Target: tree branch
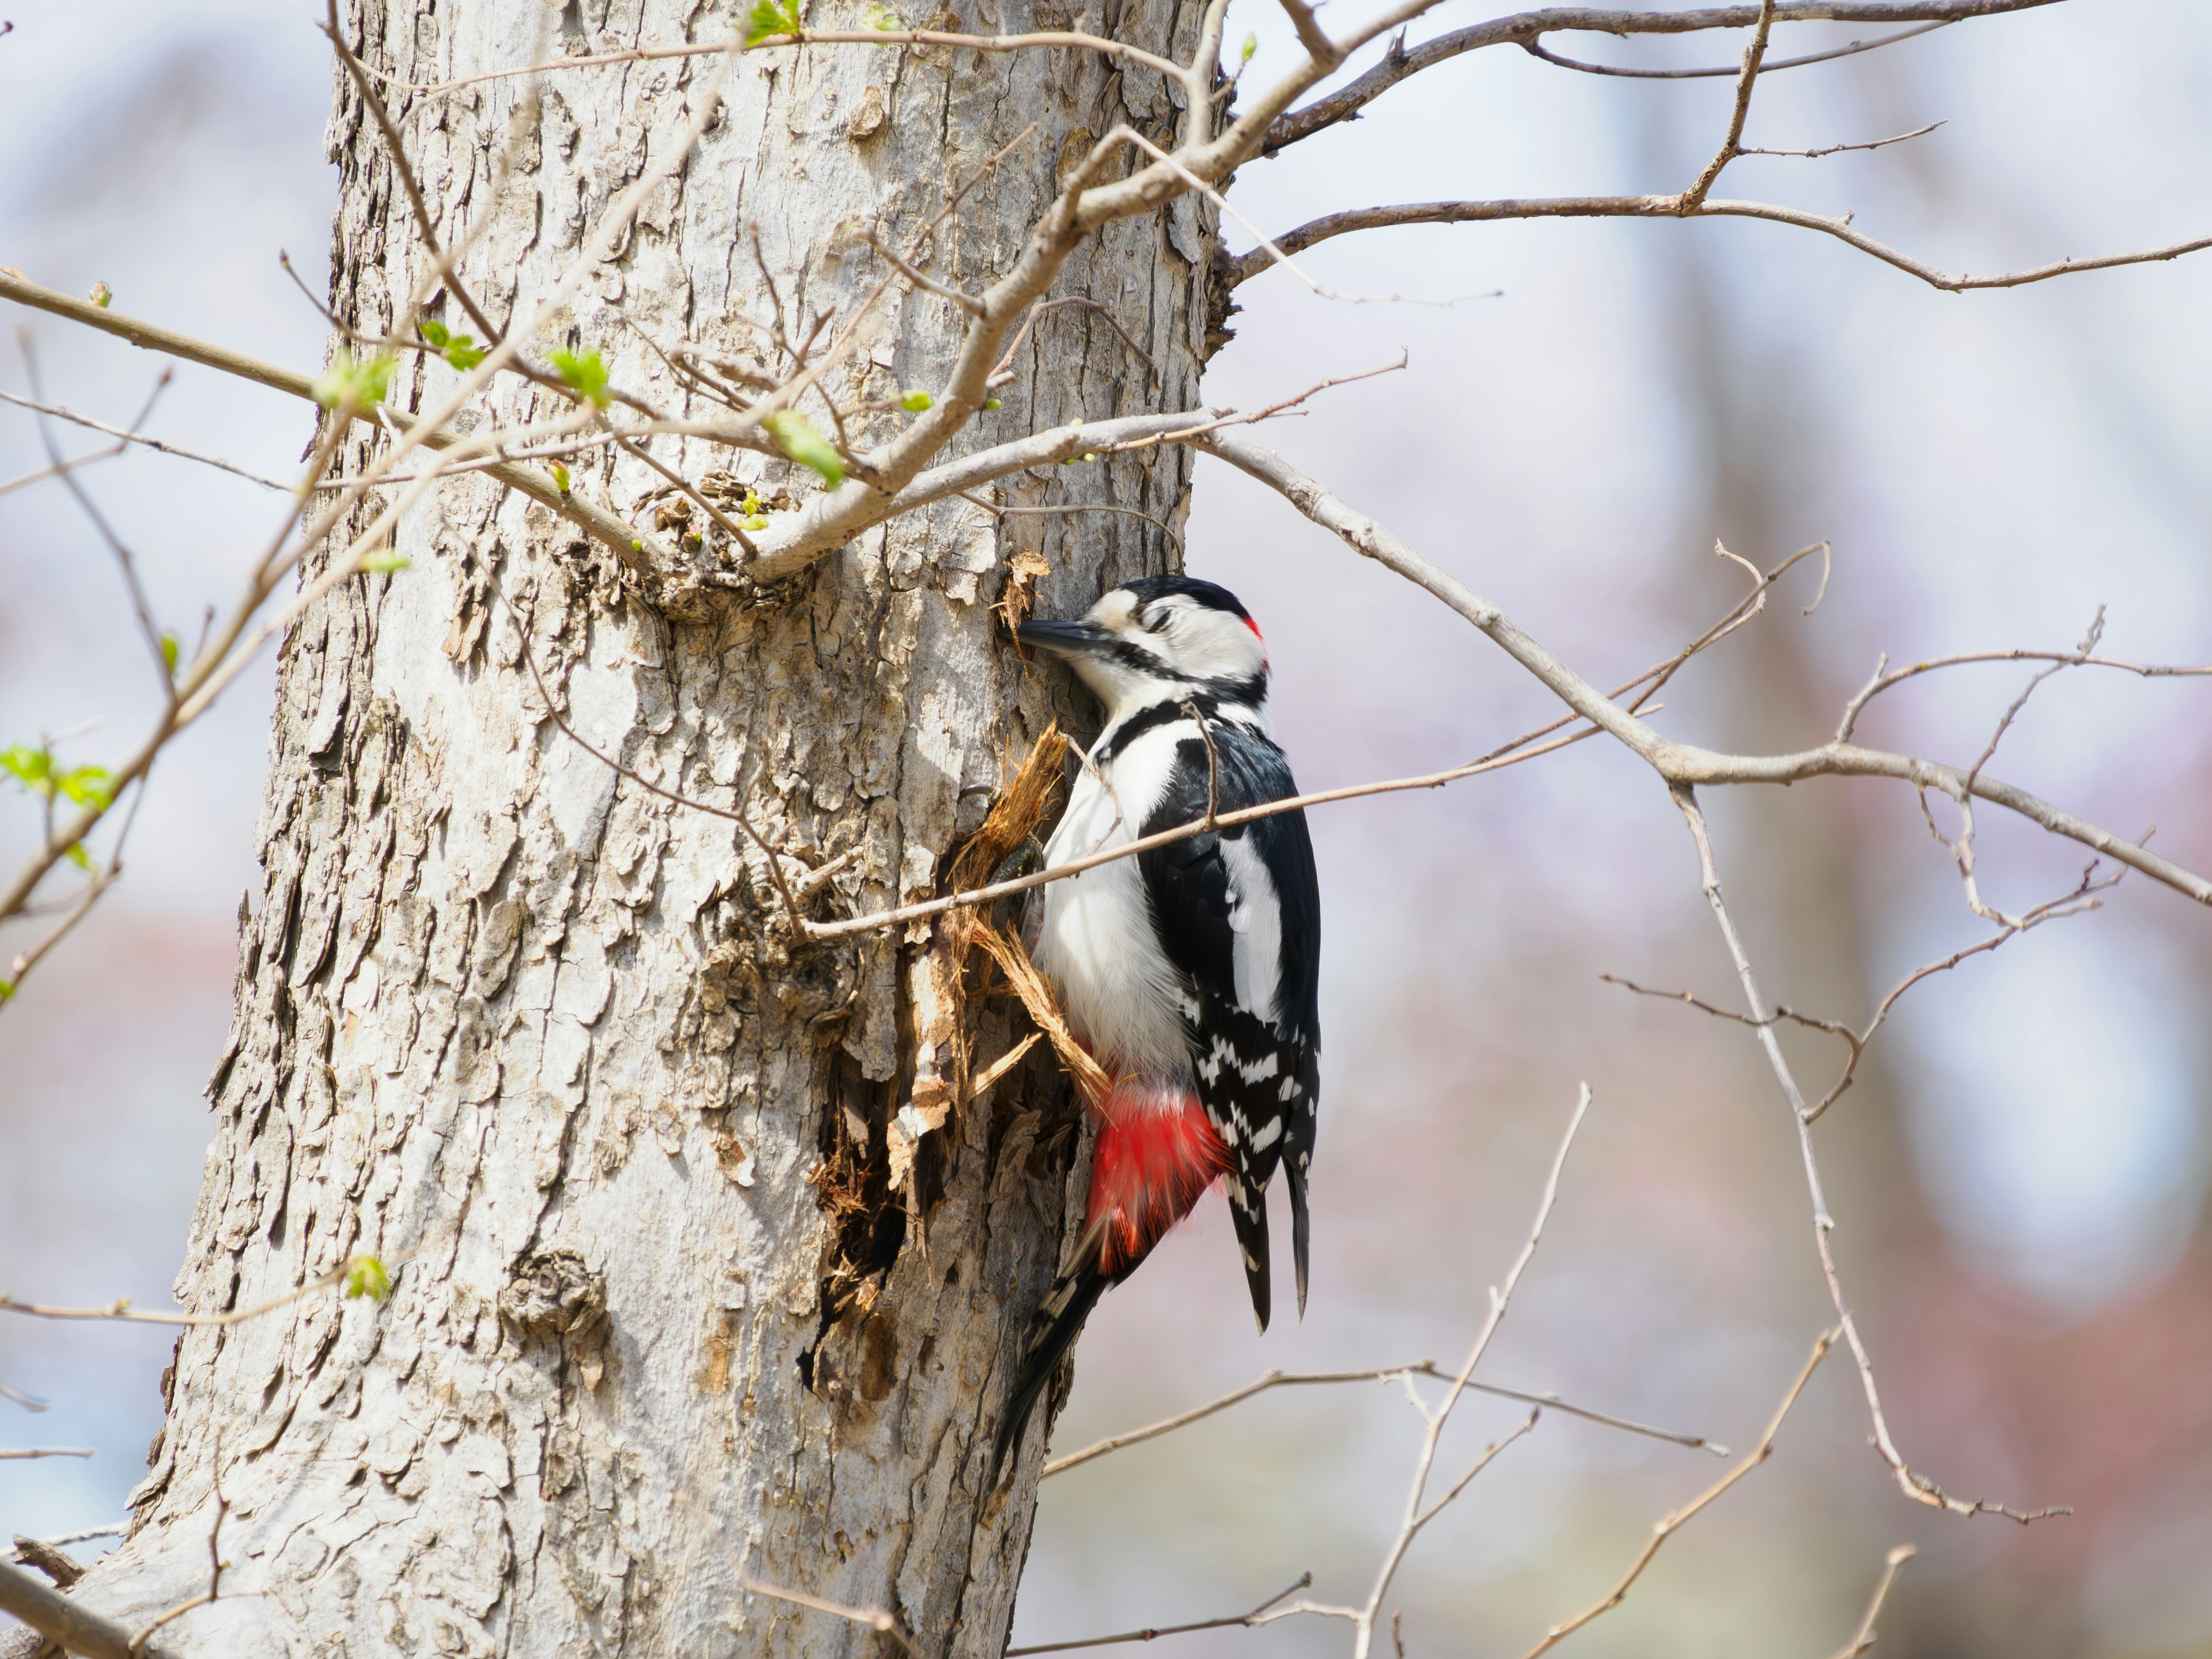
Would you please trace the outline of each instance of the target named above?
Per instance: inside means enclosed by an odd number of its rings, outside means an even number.
[[[1523,1659],[1537,1659],[1564,1638],[1620,1605],[1668,1538],[1769,1457],[1778,1432],[1813,1374],[1831,1349],[1838,1334],[1832,1330],[1823,1334],[1815,1342],[1809,1357],[1779,1404],[1759,1442],[1743,1461],[1683,1508],[1663,1516],[1622,1577],[1607,1595],[1572,1618],[1551,1627]]]
[[[1431,202],[1357,209],[1317,217],[1274,240],[1274,246],[1291,255],[1331,238],[1364,230],[1401,226],[1545,218],[1751,218],[1818,231],[1948,293],[2020,287],[2071,274],[2172,259],[2212,247],[2212,234],[2144,250],[2081,258],[2069,258],[2024,270],[1987,275],[1951,275],[1853,229],[1849,216],[1836,218],[1777,204],[1741,200],[1707,200],[1684,212],[1680,196],[1657,195]],[[1227,285],[1234,289],[1277,262],[1264,246],[1226,261]]]
[[[1887,777],[1938,789],[1956,801],[1971,796],[1994,801],[2054,832],[2077,841],[2204,904],[2212,905],[2212,881],[2001,781],[1913,757],[1835,743],[1795,753],[1760,757],[1733,756],[1669,741],[1601,693],[1518,628],[1494,605],[1278,456],[1240,434],[1216,432],[1192,441],[1279,492],[1310,520],[1335,533],[1357,552],[1419,585],[1490,637],[1578,714],[1614,736],[1676,787],[1726,784],[1787,784],[1821,776]]]
[[[16,1566],[0,1562],[0,1610],[13,1615],[68,1650],[94,1659],[163,1659],[163,1650],[152,1646],[134,1647],[131,1632],[62,1595]]]
[[[39,286],[0,267],[0,297],[100,330],[141,348],[218,370],[320,406],[310,377]],[[655,537],[574,495],[562,493],[547,477],[526,467],[495,461],[482,469],[506,486],[548,507],[616,552],[624,563],[634,566],[642,554],[652,556],[664,568],[674,568],[674,556]],[[427,448],[445,449],[461,441],[460,435],[435,428],[419,439]],[[416,419],[399,410],[386,410],[403,432],[413,432]],[[374,410],[357,410],[354,418],[366,424],[378,424]]]
[[[1612,34],[1673,34],[1754,27],[1761,15],[1759,4],[1741,4],[1677,11],[1641,11],[1569,5],[1522,12],[1447,33],[1409,50],[1393,51],[1375,68],[1322,99],[1273,118],[1257,152],[1267,157],[1338,122],[1356,118],[1361,110],[1406,78],[1467,52],[1509,43],[1529,46],[1547,32],[1586,32]],[[1882,23],[1923,21],[1945,23],[2015,12],[2057,3],[2051,0],[1802,0],[1774,6],[1776,23],[1817,21]],[[1820,53],[1772,67],[1781,68],[1846,53]],[[1892,42],[1886,40],[1846,49],[1859,52]],[[1737,66],[1709,71],[1715,76],[1736,75]],[[1921,30],[1890,37],[1896,41]]]

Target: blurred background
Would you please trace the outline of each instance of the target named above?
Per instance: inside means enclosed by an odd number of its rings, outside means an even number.
[[[1816,613],[1817,560],[1664,695],[1670,734],[1758,750],[1817,743],[1875,665],[1966,649],[2071,647],[2104,605],[2108,652],[2143,661],[2212,661],[2210,256],[1964,297],[1937,293],[1816,234],[1752,222],[1560,222],[1390,230],[1325,244],[1300,262],[1333,288],[1461,304],[1331,304],[1278,270],[1250,283],[1208,396],[1247,408],[1411,352],[1406,372],[1331,392],[1268,439],[1608,684],[1671,653],[1741,591],[1713,540],[1763,566],[1826,538],[1834,574]],[[1490,1378],[1747,1447],[1829,1317],[1787,1109],[1747,1030],[1601,982],[1602,972],[1737,1006],[1681,821],[1640,764],[1599,742],[1443,792],[1331,806],[1312,821],[1327,898],[1325,1103],[1310,1315],[1252,1333],[1222,1211],[1211,1201],[1091,1321],[1060,1451],[1284,1370],[1458,1360],[1521,1240],[1581,1079],[1596,1093],[1548,1233],[1484,1370]],[[2134,877],[2096,914],[2050,925],[1914,990],[1818,1133],[1843,1270],[1905,1455],[1954,1493],[2075,1512],[2030,1528],[1910,1504],[1876,1457],[1848,1358],[1830,1359],[1761,1468],[1670,1542],[1624,1606],[1572,1640],[1584,1654],[1825,1655],[1845,1644],[1890,1547],[1917,1544],[1881,1626],[1885,1653],[2141,1659],[2212,1653],[2212,1370],[2208,918]],[[286,363],[319,362],[324,329],[276,266],[280,247],[321,292],[333,185],[320,149],[330,70],[307,7],[268,0],[35,8],[0,48],[0,264]],[[163,763],[131,848],[128,878],[0,1018],[0,1289],[53,1301],[167,1303],[208,1139],[199,1087],[228,1025],[234,914],[252,861],[269,702],[264,669]],[[2178,240],[2212,229],[2212,15],[2183,0],[2078,0],[1763,80],[1747,142],[1797,149],[1946,125],[1878,152],[1738,161],[1717,192],[1857,215],[1858,228],[1951,270],[1994,270]],[[1042,1643],[1240,1612],[1310,1568],[1322,1599],[1361,1600],[1401,1511],[1420,1423],[1395,1385],[1285,1390],[1047,1484],[1015,1639]],[[1551,717],[1546,694],[1461,623],[1215,463],[1201,464],[1190,563],[1243,596],[1271,642],[1279,729],[1308,788],[1443,767]],[[1502,48],[1424,73],[1370,114],[1239,174],[1231,200],[1267,231],[1371,201],[1679,190],[1718,143],[1730,83],[1583,76]],[[1832,781],[1707,797],[1730,902],[1771,998],[1857,1024],[1904,973],[1984,936],[1908,792],[1889,783]],[[1550,1413],[1418,1541],[1394,1591],[1408,1651],[1516,1651],[1610,1588],[1656,1519],[1723,1471],[1710,1456]],[[112,562],[64,493],[50,483],[0,496],[0,743],[63,734],[72,761],[112,760],[142,731],[155,696]],[[2043,686],[1991,770],[2202,870],[2212,864],[2208,687],[2082,669]],[[0,1382],[52,1401],[42,1417],[0,1400],[0,1445],[82,1445],[94,1458],[0,1462],[0,1531],[46,1534],[116,1518],[158,1420],[159,1331],[0,1323]],[[77,474],[138,553],[158,609],[184,629],[234,586],[278,510],[254,485],[142,453]],[[287,401],[183,367],[147,427],[281,478],[298,464],[309,422]],[[2004,665],[1923,678],[1875,705],[1863,740],[1969,763],[2029,672]],[[159,362],[44,319],[33,330],[50,396],[119,422],[143,402]],[[1985,809],[1978,841],[1984,896],[2014,911],[2069,889],[2084,856]],[[1301,1620],[1175,1638],[1194,1656],[1340,1653],[1345,1627]],[[1628,41],[1574,34],[1552,49],[1621,65],[1731,64],[1741,37]],[[1456,1419],[1443,1462],[1465,1461],[1522,1413],[1480,1401]],[[30,417],[0,407],[0,484],[45,464]],[[1292,51],[1269,7],[1237,0],[1262,82]],[[0,854],[18,857],[38,825],[32,802],[0,794]],[[1835,1075],[1840,1042],[1788,1035],[1808,1090]],[[1784,57],[1870,32],[1819,24],[1778,36]],[[0,343],[0,387],[28,389],[13,342]],[[1486,15],[1450,0],[1425,33]]]

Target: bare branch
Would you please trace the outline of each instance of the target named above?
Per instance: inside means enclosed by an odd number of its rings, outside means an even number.
[[[1530,55],[1557,66],[1597,76],[1655,80],[1716,78],[1739,75],[1741,64],[1677,70],[1644,69],[1597,64],[1562,57],[1544,48],[1537,39],[1520,42]],[[1867,52],[1948,27],[1956,19],[1942,19],[1867,41],[1853,40],[1838,48],[1763,64],[1761,72],[1768,74]],[[1746,151],[1741,154],[1806,154],[1802,152]]]
[[[882,1609],[860,1609],[818,1598],[799,1591],[771,1586],[741,1573],[739,1582],[745,1590],[867,1626],[892,1638],[912,1659],[919,1659],[918,1650],[895,1616]]]
[[[131,1632],[64,1595],[16,1566],[0,1562],[0,1609],[34,1628],[57,1644],[88,1659],[163,1659],[162,1650],[150,1647],[134,1649]]]
[[[2212,665],[2152,665],[2092,654],[2015,648],[2008,650],[1959,653],[1923,660],[1905,668],[1887,672],[1887,656],[1879,661],[1875,676],[1846,707],[1834,741],[1839,744],[1849,742],[1858,719],[1872,699],[1898,684],[1927,672],[1964,665],[2023,661],[2061,662],[2076,665],[2106,667],[2130,672],[2144,678],[2212,677]]]
[[[1354,550],[1423,587],[1494,641],[1578,714],[1617,738],[1674,787],[1756,783],[1785,784],[1822,776],[1887,777],[1940,790],[1954,800],[1984,798],[2143,873],[2206,905],[2212,905],[2212,881],[2008,784],[1923,759],[1832,742],[1818,749],[1766,757],[1731,756],[1667,741],[1631,712],[1620,708],[1513,623],[1499,609],[1266,448],[1237,434],[1212,433],[1195,442],[1282,494],[1306,516],[1337,535]]]
[[[1884,1417],[1871,1361],[1849,1310],[1835,1266],[1830,1237],[1836,1224],[1826,1203],[1810,1133],[1810,1117],[1802,1091],[1775,1037],[1752,966],[1724,902],[1705,817],[1691,788],[1677,786],[1672,794],[1692,834],[1698,858],[1702,887],[1737,971],[1758,1038],[1793,1114],[1813,1215],[1815,1244],[1841,1333],[1852,1352],[1869,1411],[1876,1447],[1903,1492],[1917,1502],[1965,1516],[1987,1512],[2003,1515],[2021,1523],[2072,1510],[2065,1506],[2024,1511],[1985,1500],[1960,1498],[1948,1494],[1931,1480],[1911,1468],[1897,1449]]]
[[[52,1457],[68,1457],[89,1458],[94,1455],[93,1449],[58,1448],[32,1448],[28,1449],[0,1449],[0,1460],[33,1460]]]
[[[1917,1554],[1916,1547],[1905,1543],[1891,1549],[1887,1554],[1883,1571],[1872,1594],[1869,1606],[1853,1638],[1834,1656],[1834,1659],[1858,1659],[1875,1644],[1875,1625],[1901,1566]]]
[[[1775,0],[1763,0],[1753,38],[1745,51],[1729,125],[1720,148],[1691,187],[1680,197],[1675,210],[1678,217],[1696,215],[1723,171],[1737,156],[1755,82],[1765,52],[1774,16]]]
[[[281,1295],[250,1307],[222,1314],[151,1313],[135,1310],[129,1297],[120,1297],[105,1307],[82,1308],[25,1303],[0,1292],[0,1310],[52,1320],[114,1322],[188,1328],[224,1328],[254,1319],[339,1282],[374,1258],[356,1255],[325,1273]],[[407,1258],[397,1256],[377,1262],[380,1267],[395,1271]]]
[[[1340,1372],[1291,1373],[1272,1370],[1253,1382],[1205,1404],[1139,1429],[1116,1435],[1046,1463],[1039,1480],[1048,1478],[1115,1451],[1154,1439],[1206,1419],[1273,1389],[1388,1380],[1413,1376],[1444,1382],[1451,1379],[1430,1359],[1407,1364]],[[1664,1430],[1571,1404],[1552,1394],[1518,1390],[1470,1379],[1468,1389],[1542,1407],[1616,1429],[1727,1457],[1729,1449],[1706,1438]]]
[[[0,390],[0,400],[118,438],[126,446],[135,445],[218,469],[272,490],[283,491],[289,487],[222,459],[125,428],[115,427],[64,407],[46,404]],[[100,457],[88,456],[70,460],[65,468],[73,468]],[[0,494],[33,480],[27,478],[0,487]],[[36,477],[49,476],[52,469]],[[103,455],[120,452],[101,452]]]
[[[1589,32],[1613,35],[1683,33],[1754,27],[1762,9],[1757,3],[1656,12],[1565,5],[1521,12],[1447,33],[1408,50],[1394,50],[1375,68],[1309,105],[1273,118],[1256,153],[1268,156],[1338,122],[1356,118],[1362,109],[1407,77],[1468,52],[1510,43],[1531,48],[1548,32]],[[1774,7],[1775,23],[1822,21],[1889,24],[1918,21],[1946,23],[2030,9],[2056,0],[1801,0]],[[1766,66],[1770,69],[1798,66],[1875,48],[1927,31],[1916,29],[1876,40]],[[1538,49],[1534,55],[1593,72],[1674,79],[1678,71],[1614,71],[1556,58]],[[1692,74],[1736,76],[1738,64]]]
[[[93,327],[147,349],[206,366],[311,403],[318,402],[311,377],[47,289],[0,269],[0,296]],[[507,486],[549,507],[632,563],[645,553],[672,568],[674,557],[656,538],[571,495],[563,494],[546,477],[524,466],[500,462],[483,469]],[[459,435],[433,428],[419,440],[427,447],[441,450],[460,441]],[[387,411],[404,431],[413,432],[416,419],[400,411]],[[357,410],[353,418],[374,424],[373,411]]]
[[[1342,54],[1321,26],[1311,7],[1303,0],[1280,0],[1283,9],[1288,15],[1301,44],[1315,61],[1333,64],[1341,61]]]
[[[1363,230],[1404,225],[1474,222],[1547,217],[1753,218],[1816,231],[1835,238],[1944,292],[2022,287],[2066,275],[2168,260],[2212,247],[2212,235],[2153,248],[2085,258],[2070,258],[2008,273],[1951,275],[1853,229],[1850,221],[1770,204],[1735,200],[1705,200],[1692,212],[1682,213],[1675,195],[1444,201],[1359,209],[1324,216],[1276,238],[1273,246],[1290,255],[1334,237]],[[1264,246],[1228,261],[1228,285],[1234,288],[1275,263]]]
[[[1006,1649],[1004,1659],[1019,1659],[1020,1656],[1060,1652],[1133,1642],[1146,1642],[1161,1637],[1231,1626],[1250,1627],[1265,1621],[1261,1617],[1291,1595],[1312,1585],[1312,1575],[1309,1571],[1284,1589],[1244,1613],[1163,1627],[1146,1628],[1103,1637]]]
[[[1523,1659],[1536,1659],[1568,1636],[1620,1605],[1668,1538],[1771,1455],[1774,1439],[1808,1380],[1834,1344],[1838,1333],[1832,1330],[1817,1338],[1808,1358],[1779,1404],[1760,1440],[1737,1466],[1684,1507],[1662,1517],[1622,1577],[1607,1595],[1572,1618],[1551,1627]]]
[[[1929,134],[1946,125],[1947,121],[1940,119],[1904,133],[1869,142],[1839,143],[1805,149],[1773,149],[1753,147],[1739,147],[1737,155],[1805,159],[1816,159],[1839,153],[1874,150]],[[1765,72],[1771,73],[1780,65],[1767,65]]]

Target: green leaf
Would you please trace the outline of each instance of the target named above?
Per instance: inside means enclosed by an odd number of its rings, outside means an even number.
[[[4,770],[27,790],[51,798],[54,788],[50,780],[52,756],[43,748],[35,750],[21,744],[14,744],[0,750],[0,770]]]
[[[454,337],[442,354],[448,364],[458,371],[465,372],[480,364],[487,355],[483,349],[476,346],[471,336],[465,334]]]
[[[746,43],[749,47],[757,46],[765,40],[783,35],[797,35],[804,31],[799,0],[757,0],[750,15]]]
[[[563,464],[556,461],[550,463],[549,470],[553,481],[560,493],[565,495],[570,493],[571,483],[569,472]]]
[[[411,567],[411,558],[393,550],[386,549],[364,556],[358,567],[363,573],[389,574],[406,570]]]
[[[180,654],[180,638],[172,630],[164,630],[161,636],[161,648],[163,659],[172,678],[175,676],[179,665]]]
[[[53,783],[73,804],[104,810],[112,803],[113,791],[111,775],[106,768],[96,766],[82,766],[54,775]]]
[[[884,32],[890,32],[901,29],[904,26],[896,12],[878,0],[872,0],[863,12],[863,20],[869,27]]]
[[[15,987],[12,982],[0,979],[0,1002],[4,1002],[15,995]]]
[[[417,325],[422,338],[434,347],[442,349],[447,345],[452,337],[444,323],[434,319],[422,319]]]
[[[81,842],[73,844],[67,849],[66,855],[72,863],[88,873],[91,873],[94,867],[89,855]]]
[[[382,401],[388,391],[395,360],[385,355],[356,363],[347,347],[339,346],[329,370],[313,384],[313,395],[324,406],[335,409],[349,404],[356,410],[365,409]]]
[[[550,362],[565,382],[584,398],[602,410],[608,405],[608,370],[599,352],[595,349],[580,354],[558,349],[550,354]]]
[[[1240,65],[1249,64],[1255,54],[1258,48],[1258,44],[1255,33],[1248,33],[1241,46]]]
[[[349,1299],[366,1296],[373,1300],[381,1301],[389,1295],[391,1288],[390,1273],[383,1262],[373,1255],[355,1255],[348,1263],[343,1289],[343,1297]]]
[[[801,414],[787,409],[769,416],[763,424],[788,459],[817,471],[832,489],[839,485],[845,477],[845,462],[836,449],[823,439]]]
[[[907,392],[900,398],[899,407],[909,413],[919,413],[926,411],[933,406],[933,398],[926,392],[918,390]]]

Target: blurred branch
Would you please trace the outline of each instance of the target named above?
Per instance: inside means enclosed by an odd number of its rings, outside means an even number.
[[[1816,1340],[1809,1356],[1778,1406],[1761,1438],[1743,1460],[1688,1504],[1662,1517],[1622,1577],[1607,1595],[1571,1619],[1551,1627],[1522,1659],[1537,1659],[1563,1639],[1618,1606],[1669,1537],[1771,1455],[1775,1437],[1811,1376],[1832,1347],[1838,1333],[1832,1329]]]
[[[1954,969],[1970,957],[1993,951],[2041,922],[2100,908],[2101,901],[2094,896],[2117,884],[2124,872],[2095,881],[2094,861],[2072,890],[2006,921],[1997,933],[1912,970],[1884,994],[1863,1032],[1840,1021],[1806,1015],[1780,1005],[1765,1022],[1707,1003],[1687,991],[1657,991],[1616,975],[1601,973],[1598,978],[1638,994],[1679,1002],[1717,1018],[1753,1027],[1786,1020],[1808,1029],[1841,1037],[1850,1049],[1842,1073],[1822,1097],[1805,1112],[1806,1123],[1816,1122],[1854,1084],[1856,1071],[1872,1040],[1903,995],[1927,977]]]
[[[1231,1626],[1249,1628],[1266,1621],[1261,1617],[1292,1594],[1311,1586],[1314,1578],[1309,1571],[1286,1588],[1244,1613],[1163,1627],[1149,1627],[1104,1637],[1006,1649],[1004,1659],[1019,1659],[1021,1656],[1060,1652],[1132,1642],[1147,1642],[1161,1637]]]
[[[1428,1359],[1401,1365],[1335,1372],[1295,1373],[1271,1370],[1253,1382],[1205,1404],[1139,1429],[1112,1437],[1046,1463],[1040,1474],[1042,1480],[1109,1453],[1164,1436],[1276,1388],[1393,1380],[1414,1376],[1446,1382],[1451,1376]],[[1727,1457],[1729,1449],[1701,1437],[1672,1431],[1573,1405],[1552,1394],[1527,1392],[1471,1380],[1466,1385],[1468,1389],[1557,1410],[1602,1425]]]
[[[18,1567],[0,1561],[0,1607],[69,1651],[94,1659],[163,1659],[163,1650],[151,1646],[136,1646],[129,1632],[64,1595]]]
[[[1890,1549],[1865,1613],[1851,1640],[1834,1656],[1834,1659],[1858,1659],[1875,1644],[1875,1625],[1900,1567],[1917,1553],[1914,1545],[1903,1544]]]
[[[95,1455],[93,1449],[57,1448],[33,1448],[30,1449],[0,1449],[0,1460],[33,1460],[51,1457],[70,1457],[89,1458]]]
[[[888,1634],[911,1659],[919,1659],[918,1650],[895,1616],[882,1609],[859,1609],[787,1589],[771,1586],[741,1573],[739,1582],[744,1590],[870,1626],[880,1633]]]
[[[102,1321],[189,1328],[221,1328],[241,1323],[285,1306],[309,1294],[337,1284],[367,1268],[385,1276],[405,1262],[404,1255],[385,1259],[357,1254],[325,1273],[281,1295],[243,1310],[213,1315],[141,1312],[133,1309],[129,1297],[121,1297],[104,1307],[68,1307],[20,1302],[9,1295],[0,1292],[0,1310],[46,1319],[68,1321]]]
[[[1303,1601],[1281,1607],[1255,1620],[1261,1623],[1300,1613],[1347,1620],[1354,1627],[1354,1659],[1368,1659],[1382,1604],[1404,1557],[1420,1531],[1466,1490],[1469,1484],[1509,1445],[1531,1431],[1541,1415],[1540,1406],[1504,1437],[1490,1445],[1437,1499],[1426,1503],[1426,1488],[1445,1426],[1498,1329],[1525,1269],[1533,1258],[1556,1200],[1565,1163],[1592,1101],[1590,1086],[1584,1082],[1547,1175],[1532,1225],[1502,1285],[1490,1288],[1488,1313],[1465,1360],[1439,1403],[1431,1407],[1407,1379],[1407,1395],[1425,1422],[1425,1432],[1416,1460],[1398,1533],[1386,1551],[1365,1603],[1357,1607]]]
[[[1816,1247],[1841,1332],[1851,1349],[1870,1413],[1875,1447],[1890,1468],[1901,1491],[1917,1502],[1965,1516],[1985,1512],[2002,1515],[2022,1523],[2072,1510],[2066,1506],[2021,1511],[1987,1500],[1955,1498],[1908,1465],[1896,1446],[1884,1417],[1871,1361],[1848,1308],[1834,1262],[1830,1237],[1836,1224],[1826,1203],[1810,1133],[1810,1117],[1802,1091],[1776,1039],[1753,970],[1724,902],[1705,820],[1692,789],[1677,786],[1672,793],[1692,835],[1698,853],[1702,887],[1736,969],[1758,1038],[1793,1113],[1812,1207]]]

